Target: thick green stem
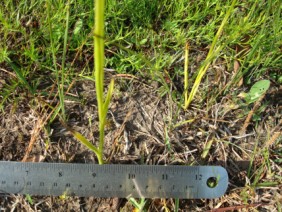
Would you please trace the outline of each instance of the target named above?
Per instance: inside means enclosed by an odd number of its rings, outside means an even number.
[[[95,18],[94,39],[94,48],[95,68],[95,74],[96,88],[98,107],[99,118],[102,118],[103,102],[103,98],[104,78],[104,70],[103,72],[104,64],[104,7],[105,1],[103,0],[95,0]]]
[[[105,119],[103,115],[103,110],[104,100],[103,96],[104,88],[104,37],[104,16],[105,4],[105,0],[95,0],[95,16],[94,39],[94,47],[95,69],[95,82],[98,108],[99,124],[99,131],[100,135],[99,136],[99,154],[97,155],[99,162],[99,164],[103,164],[103,156],[104,134],[104,125]]]
[[[98,153],[100,154],[97,154],[98,161],[99,165],[100,165],[104,164],[103,155],[103,153]]]
[[[98,152],[99,150],[99,155],[97,155],[99,163],[100,164],[104,164],[103,158],[103,154],[104,138],[104,129],[105,123],[104,125],[104,120],[100,120],[99,127],[99,145]]]

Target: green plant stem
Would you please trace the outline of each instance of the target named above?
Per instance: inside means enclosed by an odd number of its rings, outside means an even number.
[[[103,157],[104,135],[104,129],[105,117],[103,117],[103,109],[104,103],[103,99],[104,79],[104,69],[103,71],[104,65],[104,16],[105,4],[105,0],[95,0],[95,16],[94,39],[94,48],[95,68],[95,72],[94,70],[95,78],[95,82],[98,108],[99,124],[99,149],[98,147],[99,154],[97,155],[99,163],[100,164],[104,164]]]
[[[186,105],[187,100],[188,102],[188,84],[189,86],[188,82],[189,78],[188,68],[189,60],[188,61],[189,57],[189,45],[190,44],[186,43],[185,50],[185,58],[184,73],[184,100],[185,104],[184,108],[186,111],[187,107],[185,107]]]
[[[175,201],[175,205],[174,212],[178,212],[179,210],[179,198],[176,198]]]
[[[105,0],[95,0],[95,16],[94,39],[94,55],[95,61],[94,74],[96,91],[97,103],[98,107],[99,129],[99,144],[97,148],[93,145],[81,134],[69,128],[69,130],[75,137],[78,140],[96,154],[99,164],[104,164],[103,156],[104,138],[105,134],[104,131],[107,113],[111,98],[114,88],[114,80],[112,79],[108,88],[107,94],[104,99],[104,62],[105,58],[104,53],[104,20]]]

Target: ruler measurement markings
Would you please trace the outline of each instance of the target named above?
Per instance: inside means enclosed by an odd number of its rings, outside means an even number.
[[[2,180],[3,174],[0,173],[0,190],[6,190],[10,193],[15,192],[27,191],[31,194],[60,195],[60,191],[69,190],[70,194],[104,197],[116,196],[123,197],[131,192],[132,196],[137,197],[167,197],[190,198],[205,198],[205,196],[212,198],[223,194],[226,189],[228,181],[228,177],[225,170],[224,171],[218,167],[201,167],[203,168],[180,166],[175,167],[167,166],[147,166],[125,165],[104,165],[102,166],[90,164],[54,164],[40,163],[34,164],[28,163],[0,162],[0,171],[8,169],[9,173]],[[220,176],[223,184],[214,189],[207,189],[205,179],[211,176],[209,173],[213,173],[213,177]],[[42,175],[43,169],[50,175]],[[208,191],[208,195],[203,194]],[[82,179],[86,180],[85,184]],[[84,174],[86,176],[80,177]]]

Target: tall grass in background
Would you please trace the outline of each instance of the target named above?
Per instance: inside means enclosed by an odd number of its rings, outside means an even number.
[[[198,74],[196,78],[188,98],[187,100],[188,80],[188,47],[186,47],[185,60],[185,68],[184,73],[185,71],[184,77],[185,75],[184,82],[185,82],[184,87],[184,92],[185,100],[184,109],[186,110],[189,106],[195,96],[201,81],[203,77],[207,71],[214,58],[218,55],[221,50],[223,49],[224,45],[220,45],[216,47],[217,42],[222,33],[223,30],[227,22],[227,21],[231,14],[234,8],[236,1],[237,0],[233,0],[232,3],[229,8],[213,40],[207,56],[199,70]]]
[[[70,0],[67,1],[66,9],[65,26],[64,42],[63,47],[63,54],[61,66],[61,69],[59,69],[57,63],[56,48],[54,40],[53,28],[53,24],[51,18],[51,4],[50,0],[48,0],[47,3],[47,23],[49,31],[49,35],[51,47],[51,51],[53,63],[53,66],[55,70],[56,79],[57,83],[59,98],[59,107],[57,110],[57,114],[60,110],[61,112],[61,116],[65,122],[66,118],[65,109],[65,103],[64,105],[65,99],[64,89],[65,79],[65,66],[67,49],[68,33],[69,27],[70,7]]]

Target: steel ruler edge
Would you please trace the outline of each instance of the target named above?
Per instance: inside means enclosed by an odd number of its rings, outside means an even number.
[[[228,175],[225,169],[220,166],[207,166],[163,165],[139,165],[107,164],[103,165],[93,164],[61,163],[31,163],[4,161],[0,161],[0,194],[18,194],[41,195],[47,195],[58,196],[63,195],[87,197],[89,196],[100,197],[115,197],[126,198],[130,197],[141,198],[173,198],[188,199],[217,198],[221,196],[226,192],[228,185]]]

